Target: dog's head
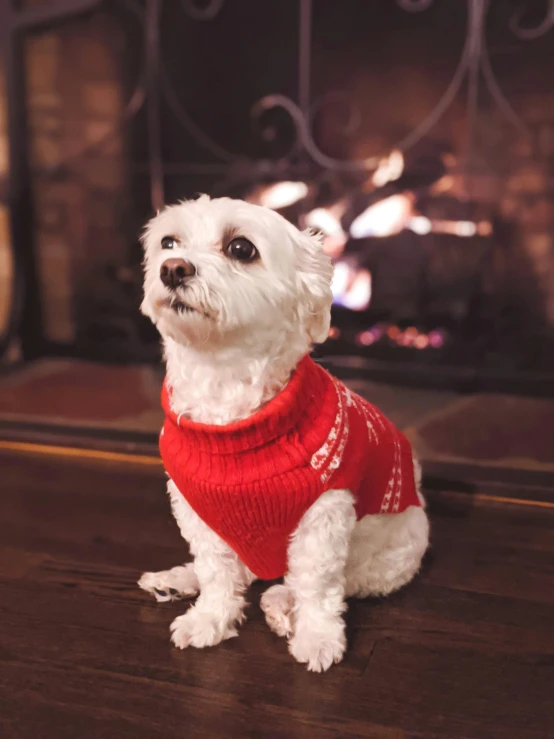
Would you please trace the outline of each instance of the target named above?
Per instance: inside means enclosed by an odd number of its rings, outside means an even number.
[[[142,310],[156,325],[162,336],[187,345],[235,344],[246,339],[256,341],[257,336],[283,335],[283,327],[294,335],[305,337],[307,345],[324,341],[328,336],[330,318],[332,265],[322,250],[320,239],[307,232],[301,232],[277,213],[262,207],[227,198],[213,199],[202,195],[199,199],[167,207],[148,223],[143,236],[145,251],[145,277]]]

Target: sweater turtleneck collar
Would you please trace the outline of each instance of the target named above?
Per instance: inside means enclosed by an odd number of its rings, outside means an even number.
[[[225,425],[213,425],[194,422],[182,415],[177,415],[171,410],[170,401],[171,389],[165,380],[162,391],[162,406],[168,420],[180,429],[183,440],[200,450],[218,454],[233,454],[262,446],[280,437],[284,437],[296,432],[299,427],[303,426],[302,419],[309,422],[315,420],[325,407],[325,394],[330,391],[334,394],[333,387],[326,372],[315,363],[307,354],[299,363],[286,386],[264,406],[250,417]]]

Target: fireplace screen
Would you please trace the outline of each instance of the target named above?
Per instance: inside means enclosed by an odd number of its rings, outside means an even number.
[[[14,218],[14,244],[22,252],[28,288],[25,321],[28,353],[62,351],[84,356],[143,361],[157,357],[157,336],[138,312],[141,289],[139,233],[141,226],[163,204],[204,192],[243,198],[277,210],[299,226],[320,231],[335,266],[333,320],[329,339],[319,351],[335,363],[402,378],[489,377],[539,378],[552,373],[554,309],[554,81],[554,3],[513,0],[287,0],[199,0],[27,1],[17,9],[3,2],[3,39],[8,52],[8,101],[15,140],[10,173],[28,199],[28,210]]]

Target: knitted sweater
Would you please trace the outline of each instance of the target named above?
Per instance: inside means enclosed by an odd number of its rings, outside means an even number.
[[[193,509],[239,556],[252,572],[262,579],[279,578],[287,571],[287,544],[303,515],[325,490],[348,489],[355,495],[357,517],[379,513],[394,514],[419,504],[414,479],[412,455],[409,442],[374,406],[352,392],[307,356],[300,362],[286,387],[264,407],[249,418],[223,426],[196,423],[174,413],[170,406],[170,388],[164,383],[162,403],[166,416],[160,439],[161,454],[167,472]]]

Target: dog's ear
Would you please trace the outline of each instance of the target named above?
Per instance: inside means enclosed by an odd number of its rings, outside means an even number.
[[[333,272],[331,261],[323,251],[322,240],[321,236],[309,230],[302,232],[293,227],[293,239],[295,250],[297,272],[296,276],[299,300],[298,305],[298,318],[303,324],[312,343],[322,343],[328,338],[331,315],[330,311],[332,300],[331,283]]]

